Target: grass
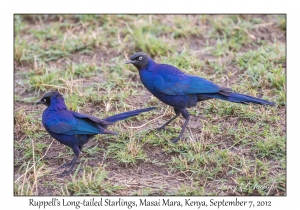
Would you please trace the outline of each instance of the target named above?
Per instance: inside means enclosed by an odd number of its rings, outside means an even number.
[[[114,185],[108,181],[104,181],[107,176],[107,172],[108,173],[104,168],[100,167],[96,170],[94,170],[89,167],[83,171],[83,172],[81,177],[76,177],[77,171],[76,172],[73,176],[72,180],[68,183],[66,185],[65,189],[62,188],[62,192],[67,195],[111,195],[115,193],[115,191],[116,191],[123,188],[122,186]]]
[[[183,195],[187,196],[204,195],[286,195],[286,68],[285,35],[286,31],[284,15],[15,15],[15,47],[14,60],[15,64],[14,115],[14,195]],[[149,54],[158,62],[171,64],[190,74],[201,76],[223,86],[231,87],[235,91],[251,95],[275,102],[277,106],[271,107],[236,104],[218,100],[205,101],[189,109],[191,116],[185,135],[186,140],[174,145],[169,140],[177,136],[184,121],[182,117],[178,118],[164,130],[160,132],[153,130],[174,116],[173,109],[159,101],[146,90],[142,84],[135,68],[124,64],[126,59],[136,51],[143,51]],[[99,135],[85,145],[80,156],[80,164],[75,166],[75,170],[70,176],[62,178],[57,175],[63,171],[56,170],[61,164],[69,162],[73,156],[72,150],[52,139],[41,124],[41,117],[44,107],[33,105],[47,91],[58,91],[62,93],[69,109],[103,118],[118,113],[145,107],[156,106],[155,110],[121,122],[109,127],[110,130],[118,132],[117,136]]]

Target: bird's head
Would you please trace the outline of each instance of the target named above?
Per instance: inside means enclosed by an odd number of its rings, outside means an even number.
[[[47,106],[48,107],[49,107],[52,101],[59,97],[59,98],[63,98],[61,94],[55,91],[56,92],[49,92],[44,95],[40,101],[36,102],[36,104],[43,104]]]
[[[124,64],[133,64],[136,68],[140,70],[141,69],[142,69],[146,66],[147,66],[149,62],[149,58],[147,54],[143,52],[139,52],[134,54],[130,57],[130,59]]]

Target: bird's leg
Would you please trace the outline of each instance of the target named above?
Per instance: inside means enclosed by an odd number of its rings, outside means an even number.
[[[74,161],[75,163],[76,156],[72,157],[74,158],[68,163],[64,165],[67,167],[68,167],[72,165],[73,165]]]
[[[61,166],[57,168],[57,170],[63,168],[71,166],[74,164],[78,164],[80,163],[75,161],[79,158],[77,157],[76,159],[76,154],[71,161],[69,163],[61,165]],[[78,147],[80,151],[82,150],[82,146],[80,144]]]
[[[77,160],[79,156],[79,155],[78,153],[78,157],[76,159],[76,155],[69,164],[66,165],[69,166],[73,166],[71,165],[75,166],[73,165],[78,164],[81,162],[78,161],[77,163]],[[79,153],[82,151],[82,145],[78,145],[79,151]]]
[[[174,110],[176,114],[176,115],[169,120],[164,124],[156,129],[157,130],[159,131],[165,129],[165,125],[166,126],[178,117],[180,114],[181,113],[179,109],[174,108]]]
[[[75,160],[76,156],[74,156],[72,160],[68,163],[64,164],[57,168],[58,171],[59,169],[71,166]]]
[[[64,171],[61,175],[62,176],[68,175],[72,170],[79,156],[81,147],[79,149],[79,146],[76,146],[72,148],[75,155],[71,162],[68,164],[67,163],[68,167],[70,164],[70,169],[68,171]]]
[[[79,156],[80,155],[75,155],[74,160],[73,158],[74,162],[73,160],[69,170],[65,173],[69,174],[71,172]]]
[[[189,121],[189,116],[190,116],[187,110],[186,109],[182,109],[184,110],[181,110],[182,115],[186,120],[184,124],[178,137],[176,138],[172,138],[171,141],[172,143],[176,144],[181,138],[184,133],[186,127]]]

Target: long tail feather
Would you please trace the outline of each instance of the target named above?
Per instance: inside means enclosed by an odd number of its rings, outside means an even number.
[[[271,105],[272,107],[276,103],[265,100],[251,96],[243,94],[231,92],[229,96],[226,96],[218,93],[208,94],[202,94],[197,97],[201,100],[202,99],[204,99],[205,101],[206,97],[208,98],[216,98],[236,103],[252,103],[264,105]]]
[[[157,108],[155,107],[150,107],[148,108],[140,109],[127,112],[122,113],[112,116],[108,117],[102,120],[104,120],[109,122],[113,122],[111,123],[121,120],[123,120],[130,117],[138,115],[141,113],[146,112]]]

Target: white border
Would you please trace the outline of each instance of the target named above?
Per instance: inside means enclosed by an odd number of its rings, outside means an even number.
[[[299,134],[299,107],[300,89],[299,84],[300,76],[299,27],[299,7],[294,1],[264,1],[260,0],[244,1],[239,0],[229,1],[220,0],[216,1],[191,1],[187,0],[183,1],[141,0],[128,1],[122,0],[97,1],[93,0],[85,1],[69,1],[54,0],[50,1],[30,0],[25,1],[17,0],[12,1],[3,1],[0,7],[1,15],[0,22],[1,30],[0,34],[1,70],[1,80],[0,84],[1,92],[0,114],[1,118],[1,124],[0,128],[4,135],[1,135],[1,148],[0,152],[1,170],[1,208],[6,209],[16,208],[29,209],[29,197],[14,197],[13,194],[13,92],[13,13],[20,13],[237,13],[287,13],[287,82],[288,80],[287,89],[288,106],[287,117],[287,158],[288,162],[287,166],[288,170],[287,175],[287,197],[239,197],[239,200],[272,200],[272,208],[277,207],[298,206],[299,183],[297,179],[300,173],[299,166],[299,146],[300,138],[297,138]],[[198,200],[221,199],[233,200],[234,197],[219,197],[191,197]],[[35,200],[51,200],[51,197],[34,197]],[[185,197],[168,197],[174,200],[180,200],[184,201]],[[65,199],[82,200],[82,197],[68,197]],[[138,201],[138,197],[124,197],[127,201],[128,199]],[[155,197],[147,197],[148,200],[158,199]],[[73,206],[67,209],[75,209]]]

